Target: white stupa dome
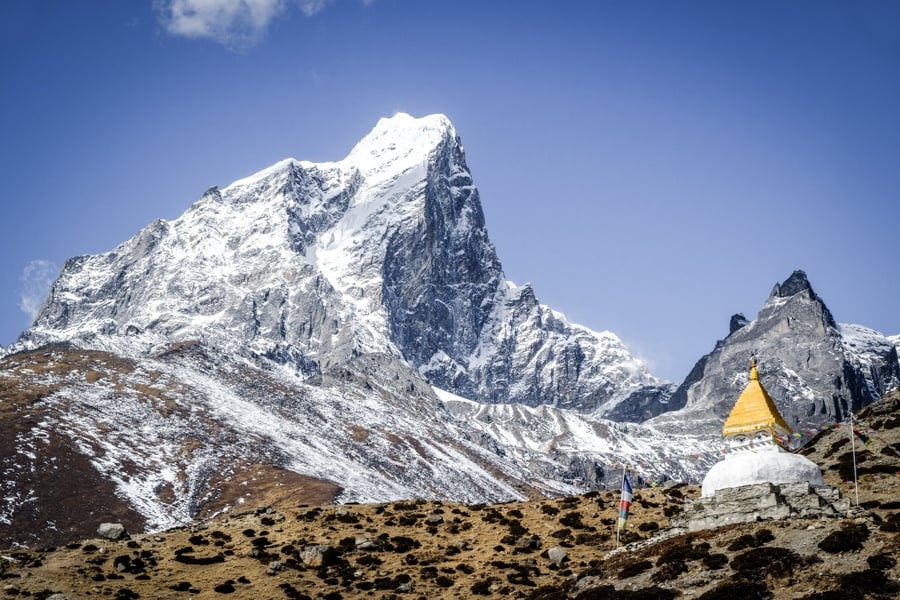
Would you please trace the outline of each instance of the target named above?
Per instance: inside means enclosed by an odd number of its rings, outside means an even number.
[[[714,465],[703,479],[701,497],[713,496],[717,490],[769,482],[775,484],[806,482],[815,487],[825,486],[820,469],[817,465],[802,455],[785,452],[775,446],[765,451],[736,453],[728,455],[726,459]]]

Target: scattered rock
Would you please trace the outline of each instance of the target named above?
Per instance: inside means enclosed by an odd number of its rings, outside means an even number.
[[[124,538],[126,535],[126,528],[120,523],[101,523],[97,530],[97,533],[100,537],[111,540],[118,540]]]
[[[562,547],[557,546],[550,548],[547,552],[547,556],[553,563],[560,564],[567,560],[568,560],[568,554]]]
[[[355,547],[360,550],[376,550],[380,548],[380,544],[376,541],[366,536],[357,536],[354,541]]]
[[[305,565],[313,567],[327,566],[330,562],[335,553],[334,549],[328,545],[312,545],[304,549],[300,554],[300,559]]]

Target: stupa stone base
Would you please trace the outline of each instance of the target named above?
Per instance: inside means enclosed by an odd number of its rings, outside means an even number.
[[[790,518],[813,518],[846,516],[850,511],[850,501],[841,497],[838,490],[827,486],[813,487],[807,481],[781,484],[763,483],[717,490],[713,496],[703,497],[689,505],[684,512],[670,521],[671,527],[692,532],[731,524]]]

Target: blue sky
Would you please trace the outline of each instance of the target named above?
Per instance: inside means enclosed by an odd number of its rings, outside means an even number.
[[[532,283],[540,300],[590,328],[615,331],[656,375],[678,380],[727,332],[729,316],[738,311],[753,319],[774,284],[802,267],[839,321],[859,323],[889,334],[900,334],[900,272],[897,261],[900,197],[900,2],[692,2],[495,2],[392,0],[186,0],[130,1],[4,0],[0,5],[0,179],[3,204],[0,222],[0,344],[9,344],[26,328],[48,280],[70,256],[108,251],[156,218],[175,219],[212,184],[223,186],[288,156],[312,161],[339,160],[380,118],[401,110],[419,116],[441,111],[453,120],[466,148],[470,168],[481,193],[487,224],[509,279]]]

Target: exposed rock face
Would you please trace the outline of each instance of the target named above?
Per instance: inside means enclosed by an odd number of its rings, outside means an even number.
[[[604,417],[617,421],[639,423],[651,418],[670,411],[676,410],[681,407],[674,399],[674,395],[678,388],[677,384],[666,383],[658,385],[646,385],[631,393],[627,398],[604,413]]]
[[[900,385],[900,368],[895,347],[881,334],[857,325],[839,325],[810,285],[805,273],[796,270],[784,283],[775,286],[755,321],[744,324],[740,316],[732,317],[730,335],[718,343],[713,351],[701,359],[670,400],[672,407],[684,406],[692,412],[711,410],[721,418],[727,414],[746,382],[745,375],[751,357],[756,356],[762,381],[786,421],[793,427],[833,422],[844,418],[849,410],[856,410],[874,401],[887,391]]]
[[[749,322],[743,314],[739,313],[732,316],[730,320],[729,329],[729,335],[733,333],[743,327],[749,324]]]
[[[636,394],[643,409],[652,397],[664,402],[671,390],[645,370],[614,334],[594,332],[566,321],[565,317],[540,304],[529,286],[517,287],[505,281],[497,254],[488,237],[479,197],[453,125],[442,114],[418,119],[401,114],[381,121],[341,162],[316,164],[288,159],[225,188],[210,188],[187,212],[173,222],[156,221],[110,253],[70,258],[18,350],[56,341],[78,340],[81,345],[120,350],[126,337],[139,349],[193,338],[219,350],[283,364],[307,377],[364,353],[389,353],[401,358],[440,387],[483,402],[519,402],[530,405],[547,404],[602,413]]]
[[[888,336],[888,340],[900,351],[900,335],[895,335],[893,336]]]

